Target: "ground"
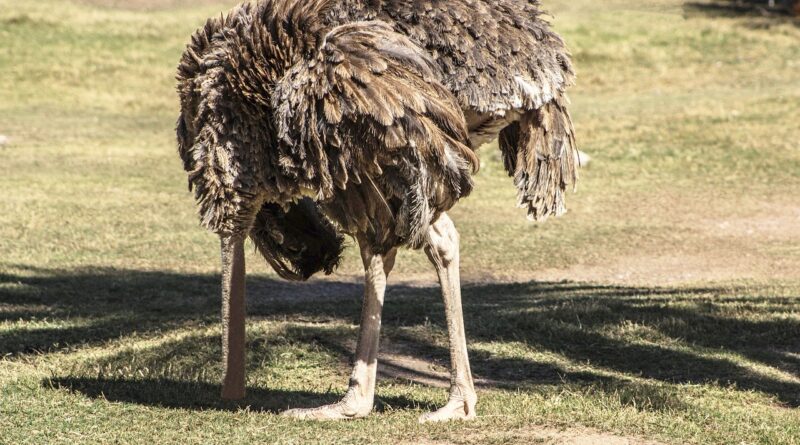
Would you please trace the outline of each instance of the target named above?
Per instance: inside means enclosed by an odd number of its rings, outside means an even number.
[[[445,401],[446,335],[433,272],[420,252],[402,252],[387,295],[377,412],[363,421],[321,425],[278,417],[281,410],[333,401],[346,387],[360,305],[359,266],[354,248],[336,276],[301,285],[283,283],[249,250],[248,398],[239,404],[219,401],[218,240],[199,229],[173,140],[177,104],[173,76],[181,50],[192,30],[233,3],[222,1],[0,0],[0,133],[10,138],[0,149],[0,431],[0,443],[290,443],[800,444],[800,147],[800,80],[800,27],[786,18],[726,15],[675,0],[544,0],[555,26],[572,48],[580,80],[570,94],[581,148],[594,156],[575,194],[570,195],[568,216],[532,225],[514,205],[514,188],[502,170],[496,147],[483,147],[476,192],[451,213],[462,234],[465,313],[470,352],[480,390],[477,422],[418,426],[419,413]]]

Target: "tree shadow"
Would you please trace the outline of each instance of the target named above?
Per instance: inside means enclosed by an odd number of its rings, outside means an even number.
[[[754,371],[721,354],[736,354],[758,363],[785,371],[796,376],[800,374],[800,362],[796,356],[785,352],[800,352],[800,322],[789,315],[796,311],[800,303],[797,297],[784,298],[748,296],[744,297],[725,297],[742,291],[703,289],[658,289],[655,293],[644,289],[627,289],[610,288],[593,290],[590,295],[581,295],[575,292],[555,298],[541,298],[535,306],[523,303],[516,312],[507,310],[514,303],[468,304],[468,316],[489,318],[490,323],[474,323],[470,337],[490,341],[522,341],[534,350],[548,350],[579,362],[610,369],[629,375],[673,383],[716,384],[763,392],[792,407],[800,406],[800,385],[794,382],[776,379]],[[523,287],[518,295],[536,295],[536,289]],[[476,300],[480,298],[481,289],[471,289],[469,299]],[[492,308],[496,309],[491,317],[486,317]],[[508,291],[516,301],[513,288]]]
[[[716,0],[712,1],[687,1],[684,5],[684,11],[687,16],[700,14],[712,17],[721,18],[748,17],[756,20],[749,24],[754,27],[767,28],[776,23],[793,23],[800,27],[800,20],[797,16],[800,9],[794,5],[792,0],[776,0],[773,7],[768,0]]]
[[[169,273],[124,271],[109,269],[88,269],[73,271],[55,271],[25,267],[20,274],[0,273],[0,322],[24,321],[18,328],[0,332],[0,356],[12,356],[44,353],[95,345],[136,332],[144,334],[165,332],[189,325],[214,322],[215,305],[211,296],[216,290],[217,280],[210,276],[173,274]]]
[[[341,398],[341,394],[330,392],[290,391],[248,387],[246,398],[238,401],[225,401],[220,398],[221,385],[206,382],[164,379],[124,379],[72,376],[74,377],[55,377],[41,382],[44,387],[56,390],[65,390],[92,398],[99,398],[114,402],[132,403],[156,407],[201,410],[233,411],[246,410],[276,414],[291,408],[309,408],[337,402]],[[433,409],[430,404],[403,397],[382,397],[382,403],[396,409]]]
[[[624,390],[640,406],[649,402],[654,410],[681,406],[673,394],[633,378],[642,377],[657,382],[715,384],[766,393],[787,406],[800,407],[800,384],[760,372],[741,363],[737,356],[796,376],[800,371],[800,321],[789,315],[800,310],[800,298],[754,294],[746,289],[714,288],[650,288],[568,283],[467,284],[463,290],[468,339],[472,343],[520,345],[530,351],[551,353],[583,365],[580,372],[519,356],[497,356],[481,348],[471,348],[472,365],[480,386],[510,389],[569,384],[615,393]],[[175,332],[196,332],[195,328],[217,326],[219,313],[218,280],[215,276],[122,270],[92,269],[71,272],[29,269],[0,275],[0,319],[10,327],[0,333],[0,353],[12,360],[27,355],[100,345],[134,334],[139,338],[158,338],[157,346],[134,353],[123,350],[49,381],[89,396],[166,406],[226,409],[216,398],[220,388],[210,382],[219,379],[221,346],[215,333],[179,335]],[[250,277],[248,283],[248,312],[251,320],[288,321],[280,331],[251,331],[248,336],[248,365],[251,376],[266,372],[280,373],[284,354],[299,349],[305,354],[294,361],[346,375],[359,321],[361,285],[354,282],[318,281],[303,285],[289,284],[263,277]],[[443,308],[437,287],[390,286],[385,303],[384,344],[405,355],[446,368],[449,352],[445,342]],[[329,393],[273,392],[251,384],[251,394],[245,403],[253,409],[272,411],[291,406],[309,406],[333,400]],[[383,376],[422,383],[447,384],[446,374],[390,358],[381,371]],[[386,404],[397,407],[420,406],[419,400],[388,400]],[[142,378],[129,371],[121,380],[113,375],[119,369],[149,370]]]
[[[289,408],[318,406],[338,401],[342,393],[329,389],[322,392],[275,389],[251,382],[246,399],[229,403],[220,399],[220,384],[209,382],[220,374],[219,357],[221,353],[219,337],[209,334],[187,335],[147,348],[131,348],[72,368],[67,375],[57,375],[42,381],[42,386],[49,389],[61,389],[92,398],[170,408],[234,411],[244,409],[273,413],[277,413]],[[523,386],[528,388],[562,385],[583,385],[595,391],[615,394],[623,402],[642,409],[665,410],[686,408],[675,394],[657,385],[632,381],[586,371],[574,372],[553,365],[520,358],[500,358],[479,350],[471,350],[478,387],[516,390]],[[252,334],[248,339],[247,354],[248,375],[255,376],[281,372],[281,358],[288,350],[297,355],[298,345],[306,346],[298,360],[314,374],[325,368],[338,368],[343,383],[351,365],[352,348],[347,345],[353,337],[353,330],[320,325],[298,327],[292,326],[275,333],[278,339],[264,338]],[[449,380],[447,373],[430,371],[427,367],[408,367],[383,361],[379,372],[380,378],[408,381],[418,384],[447,387]],[[404,347],[420,355],[422,362],[436,362],[445,367],[447,349],[413,337],[388,332],[392,342],[402,342]],[[387,396],[378,392],[376,410],[395,409],[413,409],[429,411],[436,407],[432,402],[405,396]],[[323,356],[335,358],[333,362],[321,360],[306,351],[323,351]]]

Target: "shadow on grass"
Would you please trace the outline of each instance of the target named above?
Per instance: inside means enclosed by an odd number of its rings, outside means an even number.
[[[481,349],[472,349],[473,370],[484,386],[510,388],[569,383],[606,392],[627,388],[640,407],[645,400],[656,410],[675,404],[668,395],[652,397],[655,390],[624,378],[612,378],[592,369],[602,368],[658,381],[729,386],[768,393],[787,406],[800,407],[800,384],[750,370],[737,356],[793,374],[800,372],[800,321],[790,315],[800,310],[800,298],[752,294],[745,290],[705,288],[643,288],[567,283],[532,282],[512,284],[480,284],[464,286],[464,308],[469,340],[549,352],[586,365],[586,371],[576,372],[517,356],[498,357]],[[94,370],[53,377],[56,384],[96,397],[167,406],[225,408],[217,399],[219,388],[214,384],[190,382],[216,381],[219,374],[220,339],[211,334],[168,337],[173,330],[215,325],[218,321],[218,279],[213,276],[116,270],[92,270],[68,272],[29,269],[16,274],[0,274],[0,318],[9,327],[0,332],[0,355],[15,357],[102,344],[136,333],[137,337],[170,339],[137,354],[121,351],[92,364]],[[282,330],[268,335],[251,332],[248,338],[248,361],[250,373],[283,372],[280,363],[284,354],[304,351],[295,363],[325,369],[336,368],[343,374],[357,332],[351,326],[359,320],[361,284],[323,281],[298,286],[255,276],[248,281],[250,318],[289,322]],[[448,356],[444,333],[443,309],[436,287],[391,286],[387,294],[384,322],[386,343],[402,349],[407,355],[446,365]],[[266,411],[330,402],[329,394],[271,392],[254,386],[245,405]],[[384,375],[427,383],[442,376],[396,363],[384,368]],[[123,379],[106,377],[123,368],[152,370],[144,379],[126,373]],[[386,403],[396,407],[418,406],[418,400],[391,400]]]
[[[793,11],[795,10],[791,0],[776,0],[774,6],[770,7],[768,0],[719,0],[715,1],[687,1],[684,5],[684,10],[687,15],[701,14],[713,17],[728,18],[744,16],[763,20],[750,24],[755,27],[768,27],[774,23],[793,23],[800,27],[800,20]]]
[[[248,388],[247,398],[237,401],[224,401],[220,399],[221,385],[192,381],[181,381],[166,379],[124,379],[85,377],[58,377],[42,381],[43,386],[53,389],[63,389],[93,398],[101,398],[109,401],[131,403],[170,408],[205,410],[236,411],[246,409],[253,411],[277,414],[290,408],[309,408],[337,402],[342,395],[330,392],[325,393]],[[433,409],[431,405],[404,397],[382,397],[381,402],[395,409]]]

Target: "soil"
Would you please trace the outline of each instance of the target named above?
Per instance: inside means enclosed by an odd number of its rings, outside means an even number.
[[[560,429],[532,426],[527,428],[503,432],[502,437],[498,437],[497,443],[520,444],[563,445],[661,445],[663,443],[631,437],[620,436],[604,433],[590,429]],[[418,440],[409,443],[424,445],[451,445],[450,442]]]
[[[744,217],[701,219],[685,226],[694,232],[686,246],[659,254],[650,252],[611,259],[605,264],[584,265],[580,264],[561,270],[546,270],[533,274],[532,278],[547,281],[563,280],[600,282],[627,285],[671,285],[704,281],[749,280],[797,280],[800,276],[800,259],[795,251],[800,244],[800,205],[774,205]]]

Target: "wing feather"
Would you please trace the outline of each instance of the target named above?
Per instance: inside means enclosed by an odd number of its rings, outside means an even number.
[[[340,196],[353,211],[343,216],[347,223],[362,231],[373,229],[369,219],[362,217],[376,208],[362,192],[355,191],[337,194],[337,190],[347,190],[350,178],[367,178],[371,184],[405,184],[394,188],[392,196],[384,197],[381,190],[381,209],[389,206],[387,199],[399,201],[397,234],[415,248],[424,242],[428,225],[436,213],[450,208],[459,198],[469,193],[472,187],[470,175],[478,166],[478,160],[469,145],[465,119],[456,99],[439,81],[438,68],[424,51],[382,21],[351,23],[329,29],[321,40],[316,54],[299,61],[275,87],[273,108],[276,112],[274,118],[282,153],[311,153],[309,170],[328,173],[317,186],[318,199],[325,200]]]

